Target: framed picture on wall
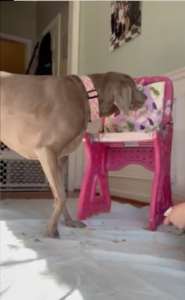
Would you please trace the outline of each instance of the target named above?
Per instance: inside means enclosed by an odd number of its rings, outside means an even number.
[[[110,6],[110,51],[114,51],[116,49],[130,41],[136,37],[141,33],[141,1],[111,1]]]

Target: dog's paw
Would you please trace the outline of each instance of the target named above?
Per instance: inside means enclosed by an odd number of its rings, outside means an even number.
[[[53,224],[49,222],[46,224],[46,231],[45,229],[46,233],[46,236],[52,238],[56,238],[54,239],[59,238],[60,238],[57,224]]]
[[[65,220],[65,224],[67,227],[76,228],[85,228],[86,226],[84,223],[78,220],[75,220],[75,221],[71,219],[69,220]]]

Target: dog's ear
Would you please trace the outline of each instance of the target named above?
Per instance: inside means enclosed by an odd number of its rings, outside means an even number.
[[[125,114],[128,115],[129,111],[130,103],[131,105],[132,95],[132,90],[131,86],[125,83],[121,83],[123,84],[120,84],[116,87],[114,95],[114,103],[118,108],[120,110]]]

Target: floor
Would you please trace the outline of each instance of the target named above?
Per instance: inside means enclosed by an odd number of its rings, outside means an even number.
[[[53,199],[53,195],[52,195],[51,191],[43,192],[44,191],[40,192],[36,191],[38,192],[1,192],[0,194],[0,198],[1,200],[10,199],[26,199],[30,200],[31,199]],[[142,202],[132,199],[127,199],[112,195],[112,199],[117,202],[119,203],[126,204],[131,204],[135,207],[136,207],[140,208],[148,205],[148,203]],[[80,193],[79,191],[74,191],[76,192],[67,192],[66,194],[67,198],[78,198]]]
[[[156,300],[160,299],[167,300],[184,300],[185,286],[185,236],[175,228],[160,226],[157,232],[148,232],[149,207],[137,208],[130,205],[117,203],[113,201],[110,213],[98,215],[84,221],[88,227],[84,229],[73,229],[65,227],[61,221],[59,225],[60,239],[54,240],[45,237],[43,232],[44,224],[51,214],[53,200],[23,200],[8,199],[1,202],[0,228],[1,232],[1,254],[0,293],[2,300],[10,300],[16,298],[20,300],[60,300],[64,299],[71,300],[123,300]],[[77,198],[69,199],[67,205],[72,217],[76,219],[77,205]]]

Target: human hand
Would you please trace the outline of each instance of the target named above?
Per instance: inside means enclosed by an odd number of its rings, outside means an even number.
[[[174,225],[180,229],[184,229],[185,227],[185,203],[181,203],[171,208],[171,210],[164,220],[164,224],[167,225]]]

